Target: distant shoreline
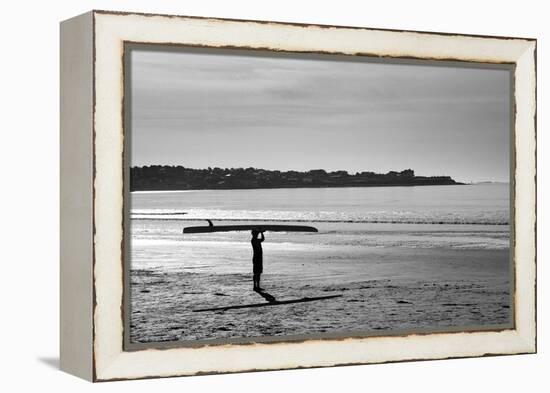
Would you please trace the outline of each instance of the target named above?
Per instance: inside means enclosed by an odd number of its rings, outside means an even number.
[[[156,166],[134,167],[130,168],[130,191],[177,191],[200,190],[221,190],[258,189],[325,188],[389,187],[434,186],[447,185],[464,185],[465,183],[457,182],[449,176],[416,176],[413,170],[407,169],[400,172],[393,171],[383,174],[371,172],[358,172],[350,175],[347,171],[336,171],[330,172],[320,169],[303,172],[268,170],[253,168],[217,168],[199,169],[187,168],[179,166]]]
[[[416,187],[445,186],[468,185],[485,185],[487,184],[465,183],[457,182],[453,184],[391,184],[383,185],[345,186],[347,185],[339,186],[302,186],[302,185],[291,187],[265,187],[243,188],[214,188],[180,189],[147,189],[131,190],[129,191],[138,193],[143,192],[185,192],[202,191],[239,190],[284,189],[316,189],[351,188],[375,188],[398,187]]]

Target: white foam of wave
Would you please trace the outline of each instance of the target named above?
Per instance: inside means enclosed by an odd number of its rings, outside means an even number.
[[[208,219],[222,221],[245,221],[320,222],[346,222],[369,223],[401,223],[424,224],[473,224],[496,225],[507,225],[509,221],[509,214],[507,210],[464,211],[460,212],[431,210],[427,211],[392,211],[386,210],[362,212],[312,211],[259,210],[238,210],[190,209],[186,211],[179,211],[163,209],[140,209],[131,211],[131,218],[135,220],[150,220],[155,219],[191,221],[196,221]]]
[[[275,251],[312,251],[335,252],[339,251],[347,252],[365,247],[370,248],[444,248],[496,250],[510,248],[510,242],[508,237],[500,233],[486,233],[482,236],[476,237],[459,233],[449,234],[445,236],[427,236],[420,233],[395,233],[389,232],[374,234],[338,234],[310,236],[291,236],[287,235],[275,236],[270,236],[264,245],[264,249]],[[132,247],[154,248],[158,249],[176,247],[182,250],[186,249],[221,250],[250,250],[250,244],[248,239],[228,234],[224,237],[204,235],[188,236],[184,238],[177,236],[166,236],[154,237],[138,235],[132,238]]]

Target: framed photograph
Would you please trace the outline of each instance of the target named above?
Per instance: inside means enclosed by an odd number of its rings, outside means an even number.
[[[192,17],[93,11],[61,23],[61,368],[91,381],[191,375],[527,353],[536,353],[536,39],[497,37]]]

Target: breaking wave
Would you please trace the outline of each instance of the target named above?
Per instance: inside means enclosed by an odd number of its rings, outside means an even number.
[[[175,211],[148,209],[141,209],[131,211],[131,220],[168,220],[191,221],[213,220],[219,222],[231,221],[246,222],[253,222],[266,221],[270,222],[331,223],[359,223],[392,224],[471,225],[509,225],[508,211],[505,210],[452,212],[446,211],[374,211],[365,213],[322,211],[313,212],[301,211],[274,211],[193,209],[185,211]]]

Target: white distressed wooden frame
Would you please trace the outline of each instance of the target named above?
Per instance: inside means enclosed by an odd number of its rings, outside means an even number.
[[[532,353],[536,351],[536,79],[536,41],[532,39],[504,38],[259,22],[93,11],[61,23],[61,356],[61,369],[92,381],[308,367],[507,354]],[[514,211],[515,246],[512,250],[515,263],[515,328],[510,330],[319,340],[308,340],[304,342],[258,343],[251,345],[229,344],[192,348],[151,349],[123,351],[123,144],[123,50],[125,42],[264,49],[279,51],[325,53],[400,58],[414,58],[514,64],[515,125]]]

